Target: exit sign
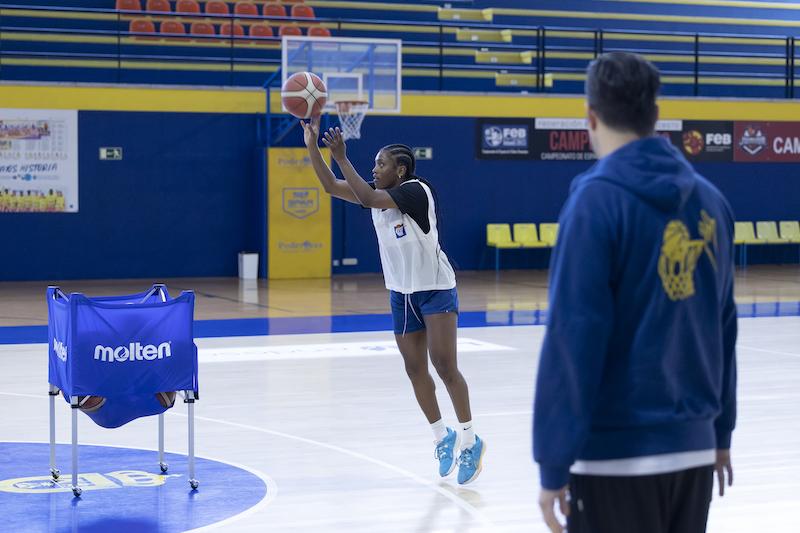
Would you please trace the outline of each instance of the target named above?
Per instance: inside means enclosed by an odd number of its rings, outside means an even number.
[[[99,160],[123,160],[123,151],[121,147],[101,147],[99,150]]]
[[[420,160],[429,160],[433,158],[433,151],[432,147],[416,147],[412,150],[414,151],[415,159]]]

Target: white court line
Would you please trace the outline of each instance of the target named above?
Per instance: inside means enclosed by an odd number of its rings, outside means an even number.
[[[196,458],[213,461],[231,466],[248,472],[254,475],[260,479],[265,483],[267,490],[265,495],[258,503],[242,512],[220,521],[204,526],[190,530],[185,531],[182,533],[196,533],[213,530],[240,520],[261,510],[272,502],[277,495],[278,490],[277,485],[273,479],[262,472],[240,464],[203,455],[195,455]],[[150,451],[157,453],[156,449],[140,447],[82,442],[81,445]],[[0,442],[17,443],[49,444],[49,441],[26,441],[1,439]],[[2,395],[25,396],[38,398],[39,396],[0,392]],[[171,453],[177,455],[185,455],[185,454],[168,450],[164,453]],[[66,443],[60,443],[63,445],[70,445]]]
[[[333,359],[358,357],[399,356],[400,352],[394,340],[386,341],[370,341],[277,345],[268,345],[229,347],[198,347],[198,363],[221,363],[255,361],[280,361],[287,360],[291,361],[309,359]],[[493,352],[498,351],[515,351],[512,347],[462,337],[457,340],[457,353]]]
[[[490,531],[496,531],[496,526],[477,509],[464,499],[449,491],[442,488],[436,484],[408,471],[386,462],[345,448],[319,441],[282,432],[245,424],[199,416],[195,416],[195,419],[268,434],[321,447],[353,457],[387,469],[410,479],[436,492],[453,503],[471,516]],[[188,415],[181,413],[170,413],[168,410],[167,414],[184,417]]]
[[[771,350],[742,345],[737,345],[736,348],[738,349],[742,349],[760,352],[773,354],[793,357],[797,358],[800,357],[800,353],[785,352],[781,351]]]

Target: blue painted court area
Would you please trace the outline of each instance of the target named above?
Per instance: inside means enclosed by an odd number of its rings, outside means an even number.
[[[195,320],[194,325],[194,338],[325,333],[392,331],[392,318],[390,314],[361,314],[348,315],[210,320]],[[508,310],[466,311],[460,313],[458,324],[460,328],[496,326],[545,325],[547,321],[547,310]],[[737,304],[739,318],[800,316],[800,301],[744,303]],[[47,326],[10,326],[0,328],[0,344],[14,344],[47,343]]]
[[[197,491],[192,491],[188,485],[186,456],[165,454],[171,470],[165,475],[160,475],[157,452],[136,449],[81,445],[79,461],[80,474],[79,485],[84,489],[81,498],[73,498],[70,486],[70,445],[57,445],[57,466],[63,471],[59,483],[53,483],[48,471],[49,445],[37,443],[0,443],[0,507],[3,517],[2,531],[35,533],[42,532],[118,533],[179,532],[213,524],[232,517],[249,509],[268,497],[267,481],[249,471],[225,463],[196,458],[196,476],[201,484]]]

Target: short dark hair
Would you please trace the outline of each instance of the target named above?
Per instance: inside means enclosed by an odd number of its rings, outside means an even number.
[[[633,132],[641,136],[646,136],[653,133],[658,116],[656,99],[660,86],[660,76],[656,67],[640,55],[624,52],[611,52],[600,56],[590,63],[587,70],[586,93],[589,108],[593,110],[606,125],[615,130]]]

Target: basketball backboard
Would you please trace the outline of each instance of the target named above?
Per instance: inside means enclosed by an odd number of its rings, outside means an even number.
[[[327,37],[283,36],[282,41],[282,83],[295,72],[310,71],[321,77],[327,86],[329,95],[325,111],[335,111],[335,103],[341,101],[364,101],[368,103],[368,113],[397,113],[401,112],[402,54],[402,40]]]

